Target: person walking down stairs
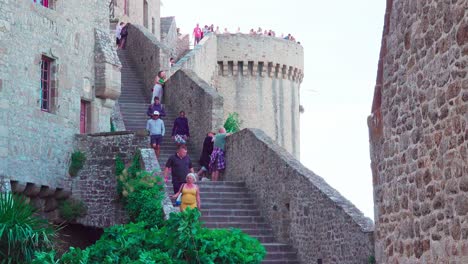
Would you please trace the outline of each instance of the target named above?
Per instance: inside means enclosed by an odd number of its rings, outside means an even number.
[[[175,119],[172,131],[172,136],[175,141],[178,145],[185,145],[187,140],[190,136],[189,126],[188,124],[188,120],[185,116],[185,112],[184,111],[180,111],[179,113],[179,117]]]
[[[165,133],[165,128],[164,121],[159,118],[161,114],[157,111],[153,111],[152,119],[148,119],[146,127],[147,131],[149,131],[150,135],[150,144],[151,146],[154,150],[157,158],[159,158],[160,152],[160,146],[162,142],[163,137]]]
[[[171,169],[173,189],[175,194],[179,191],[182,184],[186,183],[185,178],[189,172],[193,173],[194,171],[191,160],[187,155],[187,149],[185,145],[179,145],[176,154],[170,156],[166,163],[164,171],[164,179],[166,183],[169,181],[169,169]]]
[[[178,192],[171,196],[174,200],[175,199],[182,193],[182,195],[180,207],[180,211],[183,211],[188,207],[192,208],[190,209],[198,208],[198,210],[201,210],[200,194],[199,186],[195,184],[196,180],[197,177],[195,173],[189,173],[186,177],[186,183],[182,184]]]

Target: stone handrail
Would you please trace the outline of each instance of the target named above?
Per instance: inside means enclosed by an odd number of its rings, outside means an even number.
[[[317,259],[322,259],[324,263],[366,263],[369,256],[373,254],[373,232],[374,226],[372,220],[366,217],[351,203],[330,186],[321,178],[306,168],[297,160],[271,140],[262,130],[254,129],[245,129],[228,137],[226,145],[226,158],[227,166],[224,180],[245,181],[248,188],[253,192],[264,217],[271,223],[275,234],[281,241],[291,243],[298,251],[302,263],[317,263]]]
[[[194,153],[200,153],[202,145],[207,133],[221,126],[223,121],[223,99],[213,87],[197,76],[193,71],[183,69],[177,71],[166,83],[165,102],[170,105],[172,110],[178,112],[183,110],[188,118],[192,145],[195,149]],[[199,158],[194,156],[193,161]]]
[[[151,89],[154,84],[154,80],[158,72],[163,69],[165,64],[168,64],[169,58],[172,56],[170,48],[158,40],[154,34],[153,34],[147,29],[140,25],[131,24],[129,27],[126,48],[137,69],[138,73],[143,80],[146,95],[149,99],[151,96]]]

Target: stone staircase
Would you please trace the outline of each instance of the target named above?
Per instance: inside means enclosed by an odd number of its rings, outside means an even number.
[[[238,228],[259,240],[266,247],[267,255],[263,263],[300,263],[297,259],[296,252],[288,244],[277,243],[270,226],[261,215],[251,195],[243,182],[199,182],[202,207],[202,220],[205,226],[211,228],[227,228],[231,227]],[[127,51],[119,49],[118,54],[122,64],[122,92],[118,101],[126,130],[133,131],[145,129],[148,118],[146,112],[150,102],[144,93],[144,84],[138,76],[136,68],[128,57]],[[170,155],[175,154],[175,145],[171,138],[171,134],[173,123],[179,111],[166,105],[165,108],[167,116],[163,118],[166,128],[166,134],[163,139],[159,161],[162,168]],[[190,140],[187,146],[195,171],[199,168],[198,163],[199,153],[193,153]],[[173,193],[172,185],[166,185],[166,191],[169,195]]]
[[[118,50],[118,55],[122,65],[121,76],[121,80],[122,86],[121,91],[121,95],[118,101],[126,129],[129,131],[146,130],[146,123],[149,117],[146,114],[147,109],[150,104],[150,100],[146,96],[144,92],[145,87],[138,75],[136,67],[130,59],[127,50]],[[165,105],[166,116],[162,118],[165,124],[166,132],[161,145],[161,149],[159,161],[161,167],[163,168],[170,155],[174,154],[176,150],[176,146],[171,137],[171,134],[174,120],[177,118],[179,110],[173,111],[169,106]],[[199,153],[194,153],[193,150],[192,143],[189,141],[187,145],[188,151],[196,173],[199,168],[198,163]]]
[[[198,182],[202,207],[202,215],[201,219],[206,227],[211,228],[237,228],[259,240],[266,249],[267,255],[262,263],[300,263],[297,259],[296,253],[292,247],[286,244],[278,243],[270,226],[261,215],[256,205],[253,197],[248,191],[243,182],[235,182],[221,181],[219,182]],[[172,195],[172,186],[166,186],[166,192]]]

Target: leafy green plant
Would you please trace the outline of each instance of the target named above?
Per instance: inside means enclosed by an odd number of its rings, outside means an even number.
[[[50,251],[48,252],[35,252],[35,257],[33,261],[32,260],[32,264],[59,264],[60,262],[55,258],[56,252],[54,251]]]
[[[60,216],[65,220],[70,222],[76,220],[77,218],[85,216],[87,212],[87,208],[85,204],[81,201],[76,199],[69,199],[64,201],[60,202],[59,207],[58,206]]]
[[[234,133],[240,131],[240,127],[242,123],[242,122],[239,117],[239,114],[235,112],[231,113],[230,113],[224,124],[224,127],[228,133]]]
[[[115,132],[116,131],[113,121],[112,123],[112,119],[110,119],[110,132]]]
[[[79,151],[76,151],[72,153],[71,159],[71,163],[69,169],[69,175],[73,177],[77,175],[80,169],[81,170],[82,169],[86,160],[86,157],[84,153]]]
[[[375,264],[376,262],[375,256],[371,255],[370,257],[369,255],[368,262],[370,264]]]
[[[34,215],[35,211],[27,201],[25,197],[9,193],[0,193],[0,260],[4,263],[31,263],[35,251],[48,250],[52,245],[52,239],[56,237],[55,232],[55,228],[45,220]]]

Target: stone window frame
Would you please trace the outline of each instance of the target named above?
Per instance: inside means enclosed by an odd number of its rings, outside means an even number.
[[[40,99],[39,99],[41,111],[49,113],[54,113],[56,109],[57,101],[57,82],[56,78],[57,66],[56,59],[48,55],[42,54],[40,62]]]
[[[131,0],[124,0],[124,4],[123,8],[124,14],[125,15],[129,16],[129,1]]]
[[[46,8],[50,9],[54,9],[55,0],[32,0],[34,4],[35,3],[38,4]]]

